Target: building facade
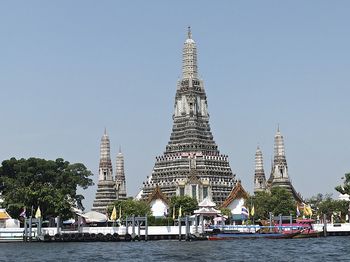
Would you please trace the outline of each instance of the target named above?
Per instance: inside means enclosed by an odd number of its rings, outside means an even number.
[[[173,120],[173,126],[171,135],[165,151],[161,156],[157,157],[152,173],[143,184],[143,187],[138,197],[145,199],[159,186],[160,189],[167,197],[187,195],[196,198],[199,202],[208,197],[217,204],[220,205],[227,197],[236,183],[235,175],[231,171],[227,155],[220,154],[210,129],[208,108],[206,95],[203,81],[198,77],[197,54],[196,42],[192,38],[192,34],[189,27],[188,36],[184,44],[182,59],[182,78],[178,82],[175,98]]]

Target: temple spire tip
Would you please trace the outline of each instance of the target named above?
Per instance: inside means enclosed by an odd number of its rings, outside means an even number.
[[[191,28],[192,27],[188,26],[188,39],[192,39],[192,35]]]

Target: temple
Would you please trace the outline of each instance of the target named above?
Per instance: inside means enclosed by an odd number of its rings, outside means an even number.
[[[266,189],[266,180],[263,163],[263,157],[262,152],[258,146],[256,151],[255,158],[255,165],[254,184],[254,193],[261,191],[265,191]]]
[[[119,148],[119,153],[117,154],[116,161],[116,176],[115,174],[116,184],[117,196],[118,200],[124,200],[127,198],[126,185],[124,167],[124,157],[121,151],[121,148]]]
[[[294,199],[301,204],[303,201],[300,195],[296,191],[293,186],[290,180],[288,172],[288,167],[286,158],[285,153],[284,139],[278,127],[276,134],[274,138],[274,157],[271,169],[271,173],[269,178],[265,186],[265,176],[263,172],[262,153],[257,151],[256,156],[256,167],[254,179],[254,192],[262,191],[266,190],[270,190],[275,187],[280,187],[284,188],[293,195]]]
[[[116,173],[115,180],[113,176],[112,163],[110,155],[110,140],[106,130],[105,130],[104,134],[101,139],[100,152],[100,156],[99,171],[97,189],[96,195],[95,199],[93,203],[92,211],[96,211],[105,214],[108,206],[112,204],[115,201],[119,199],[123,200],[126,199],[126,186],[124,168],[124,159],[123,155],[120,150],[117,156],[116,167]]]
[[[198,76],[197,53],[196,43],[192,38],[191,28],[188,28],[188,36],[184,44],[182,58],[182,78],[178,82],[175,98],[173,120],[173,126],[171,135],[165,151],[161,156],[157,157],[152,173],[143,184],[143,187],[138,196],[139,198],[146,199],[158,186],[160,191],[169,199],[173,196],[180,196],[187,195],[197,199],[198,203],[207,197],[219,205],[227,198],[236,183],[235,175],[231,171],[227,155],[220,154],[210,129],[208,108],[206,95],[203,82]]]

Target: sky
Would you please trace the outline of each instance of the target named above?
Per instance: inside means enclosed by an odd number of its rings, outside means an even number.
[[[350,89],[350,2],[338,0],[248,1],[160,1],[67,1],[14,1],[0,1],[0,114],[1,118],[0,139],[0,159],[38,157],[48,159],[63,158],[72,163],[81,162],[95,174],[93,180],[97,182],[100,140],[105,127],[110,137],[113,166],[120,145],[124,154],[128,196],[136,196],[143,182],[151,173],[157,156],[163,153],[170,137],[177,80],[181,77],[182,46],[187,34],[187,27],[191,25],[193,37],[197,44],[199,71],[206,90],[212,132],[222,154],[227,154],[233,171],[249,192],[253,192],[254,160],[257,144],[262,149],[266,176],[269,177],[273,152],[273,142],[278,124],[284,137],[290,178],[295,188],[305,198],[321,193],[332,193],[337,196],[334,187],[341,183],[341,177],[350,170],[350,109],[349,105]],[[85,208],[90,209],[95,196],[96,186],[83,191]]]

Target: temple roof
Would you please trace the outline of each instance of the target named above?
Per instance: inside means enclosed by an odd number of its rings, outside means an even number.
[[[242,186],[240,181],[238,181],[235,186],[232,190],[229,195],[226,199],[221,206],[222,207],[226,207],[236,199],[238,198],[242,198],[246,199],[248,198],[248,194]]]
[[[206,197],[203,201],[198,204],[199,207],[214,207],[217,205],[207,197]]]
[[[11,219],[11,216],[7,213],[5,209],[0,209],[0,219],[2,220]]]
[[[160,199],[164,201],[168,206],[170,203],[169,199],[163,194],[159,186],[157,185],[153,192],[150,194],[147,200],[147,203],[150,204],[153,200]]]

